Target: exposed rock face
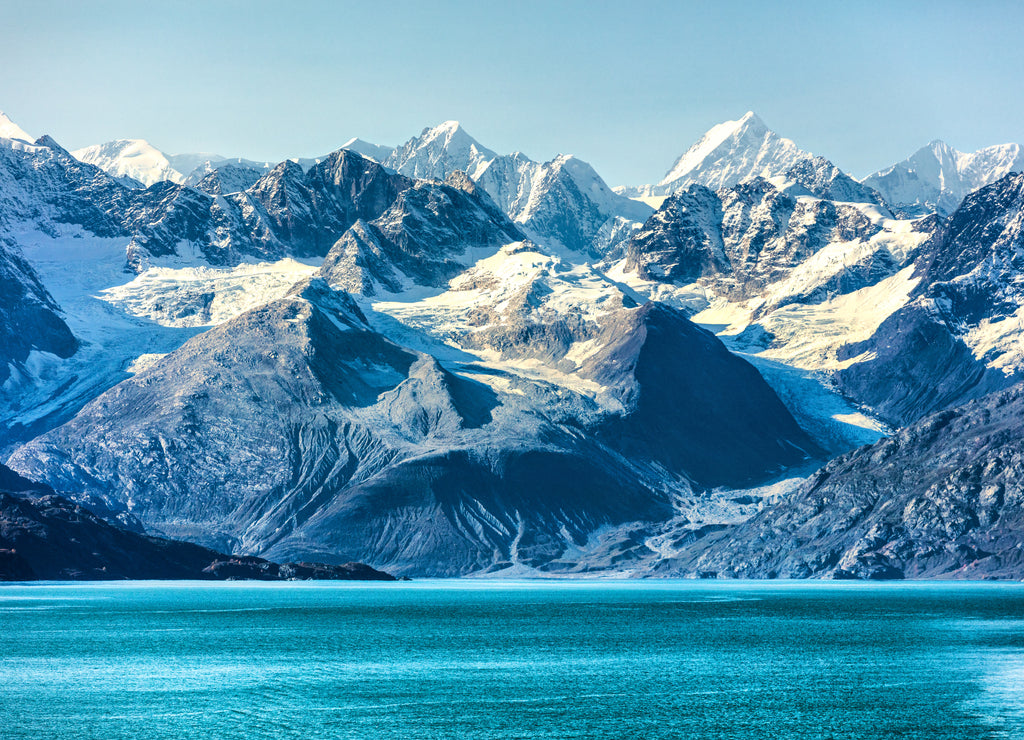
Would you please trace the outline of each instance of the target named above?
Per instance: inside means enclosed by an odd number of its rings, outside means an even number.
[[[197,189],[214,196],[240,192],[247,190],[254,185],[266,173],[259,169],[233,164],[229,164],[213,169],[203,177],[194,185]]]
[[[236,552],[257,553],[274,559],[373,562],[399,573],[453,575],[514,564],[551,567],[600,527],[634,521],[660,521],[671,515],[671,490],[695,481],[710,484],[762,476],[805,458],[812,446],[756,372],[672,309],[625,308],[633,326],[607,327],[606,352],[582,372],[619,395],[619,411],[611,412],[583,393],[475,365],[453,372],[430,356],[399,346],[372,330],[351,298],[314,279],[283,300],[247,313],[192,340],[152,368],[119,385],[85,407],[76,419],[18,450],[11,463],[65,490],[88,490],[115,506],[128,507],[148,528]],[[700,432],[708,428],[728,446],[712,447]]]
[[[829,295],[851,292],[897,272],[915,253],[892,253],[883,241],[874,247],[868,243],[883,231],[884,221],[870,219],[860,207],[828,200],[795,198],[764,179],[756,178],[716,193],[698,184],[669,197],[626,246],[625,270],[637,273],[642,279],[681,284],[701,282],[731,300],[762,298],[761,312],[794,302],[813,302]],[[820,266],[811,267],[811,259],[831,244],[862,243],[855,259],[823,260]]]
[[[666,200],[661,207],[644,225],[627,246],[627,269],[634,270],[644,279],[691,283],[708,274],[728,274],[731,270],[722,235],[723,214],[721,201],[713,191],[701,186],[694,186]]]
[[[819,156],[802,158],[786,172],[785,179],[793,181],[796,187],[791,190],[791,194],[806,194],[827,200],[840,202],[873,203],[884,207],[885,203],[879,193],[866,185],[858,182],[844,173],[828,160]]]
[[[334,244],[319,271],[333,287],[355,293],[372,296],[377,292],[376,285],[393,292],[400,292],[406,279],[421,285],[439,287],[468,267],[465,255],[468,250],[496,249],[505,244],[523,239],[523,235],[494,204],[487,195],[462,173],[456,172],[449,176],[449,184],[422,181],[401,192],[386,211],[369,223],[360,219]]]
[[[0,386],[8,379],[12,370],[23,366],[32,351],[45,352],[64,358],[71,356],[77,349],[78,343],[59,313],[56,305],[16,246],[0,236]]]
[[[520,152],[500,156],[476,142],[457,122],[449,121],[421,134],[392,152],[385,164],[400,173],[413,177],[443,180],[456,171],[464,172],[487,192],[502,211],[533,239],[585,254],[597,255],[606,253],[629,236],[636,224],[649,216],[652,210],[649,206],[614,193],[588,164],[574,157],[562,155],[546,163],[536,163]]]
[[[255,173],[239,167],[212,172],[204,187],[209,193],[162,179],[146,189],[128,187],[95,166],[78,161],[47,136],[32,145],[10,140],[0,150],[0,226],[29,223],[45,233],[57,233],[62,225],[78,225],[96,236],[128,238],[127,264],[137,271],[144,270],[151,258],[177,254],[183,243],[202,254],[213,265],[234,265],[247,256],[265,258],[324,256],[339,237],[358,219],[371,220],[381,215],[412,182],[351,151],[339,150],[304,171],[298,163],[285,161],[240,192],[234,191]]]
[[[80,162],[45,135],[33,144],[9,140],[0,145],[0,229],[8,230],[19,225],[31,224],[45,233],[57,233],[61,225],[76,224],[98,236],[120,236],[126,232],[123,223],[125,211],[138,197],[139,191],[123,185],[95,166]]]
[[[252,557],[233,558],[195,544],[172,541],[122,529],[52,491],[47,485],[32,483],[0,464],[0,581],[29,580],[212,579],[240,578],[266,580],[307,579],[328,580],[395,580],[392,576],[360,563],[333,566],[311,563],[288,563],[283,565]]]
[[[1019,344],[1020,318],[1024,297],[1021,281],[1024,265],[1024,175],[1010,175],[969,195],[947,223],[942,236],[917,266],[922,278],[909,303],[886,320],[869,340],[846,347],[844,355],[853,358],[867,351],[870,357],[839,372],[836,378],[842,390],[868,403],[893,424],[909,423],[928,413],[975,398],[1019,381],[1024,357]]]
[[[835,459],[813,476],[797,493],[736,528],[710,535],[693,546],[668,569],[721,577],[780,578],[802,577],[863,578],[1020,578],[1024,573],[1024,428],[1024,386],[1019,385],[953,409],[935,413],[880,442]]]

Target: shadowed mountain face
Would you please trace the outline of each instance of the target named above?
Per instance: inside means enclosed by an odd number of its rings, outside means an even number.
[[[703,281],[729,299],[740,300],[770,296],[769,286],[783,282],[823,249],[838,242],[867,242],[882,231],[882,224],[866,216],[861,206],[821,199],[802,200],[758,177],[717,193],[696,184],[668,198],[627,245],[625,269],[647,280],[683,284]],[[877,255],[860,255],[833,275],[831,283],[808,284],[822,293],[850,292],[897,271],[898,260],[892,259],[885,265],[877,264],[883,253],[876,249]],[[820,296],[795,294],[783,297],[789,301],[812,300]],[[785,304],[785,300],[768,300],[765,305]]]
[[[255,553],[276,559],[371,562],[399,573],[452,575],[517,564],[554,569],[572,566],[572,554],[601,526],[664,519],[672,514],[669,490],[695,481],[711,485],[764,476],[805,458],[811,444],[756,372],[672,308],[621,308],[626,325],[608,328],[607,352],[584,371],[619,396],[618,412],[602,409],[591,397],[540,381],[505,376],[482,367],[460,375],[426,354],[397,345],[372,329],[352,299],[313,279],[282,300],[249,312],[186,343],[155,366],[101,395],[72,421],[17,451],[11,463],[64,490],[86,490],[116,509],[128,508],[150,529],[235,552]]]
[[[851,365],[837,374],[839,388],[869,405],[894,425],[911,422],[928,413],[973,399],[1020,381],[1020,355],[1015,338],[1019,332],[1020,306],[1024,304],[1024,291],[1021,286],[1024,262],[1024,175],[1010,175],[969,195],[949,220],[932,250],[922,257],[917,269],[922,278],[909,303],[884,321],[870,339],[845,347],[843,357],[855,357],[866,352],[871,358]]]
[[[523,234],[506,218],[485,193],[461,172],[456,172],[443,184],[436,182],[421,182],[401,192],[380,216],[368,222],[360,219],[337,240],[324,260],[320,272],[332,286],[354,293],[375,295],[379,287],[392,292],[400,292],[408,279],[420,285],[440,287],[469,266],[468,250],[496,250],[503,245],[524,239]]]
[[[58,312],[58,308],[32,268],[15,247],[0,237],[0,384],[7,380],[13,368],[23,366],[32,351],[44,352],[64,358],[71,356],[79,346],[77,341]]]
[[[203,579],[246,578],[264,580],[303,578],[358,580],[394,580],[391,576],[358,563],[335,566],[301,563],[280,565],[258,558],[248,557],[234,558],[194,544],[168,540],[126,530],[55,493],[47,486],[29,481],[0,464],[0,581],[57,580],[178,579]]]
[[[651,460],[673,470],[683,470],[700,485],[740,485],[762,479],[767,471],[793,465],[820,453],[753,367],[731,355],[716,337],[685,319],[682,314],[650,303],[634,312],[625,312],[633,327],[617,327],[609,333],[606,349],[588,361],[600,379],[616,367],[631,367],[635,385],[627,402],[632,404],[631,413],[610,419],[601,429],[599,436],[628,456]]]
[[[792,496],[737,527],[708,536],[679,557],[668,569],[722,577],[761,578],[818,577],[849,578],[1020,577],[1024,570],[1021,534],[1024,530],[1024,386],[1019,385],[965,405],[931,415],[884,440],[831,461]]]

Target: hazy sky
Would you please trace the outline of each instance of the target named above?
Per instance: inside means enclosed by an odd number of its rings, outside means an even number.
[[[708,127],[753,109],[776,131],[860,177],[897,160],[936,137],[964,151],[1024,138],[1024,1],[815,2],[730,2],[472,1],[278,2],[198,0],[194,2],[69,2],[0,0],[0,109],[33,135],[49,133],[69,149],[116,138],[145,138],[167,153],[202,151],[270,160],[323,154],[355,136],[392,146],[445,119],[458,119],[481,143],[500,152],[519,150],[538,160],[570,152],[592,163],[610,184],[655,182]]]

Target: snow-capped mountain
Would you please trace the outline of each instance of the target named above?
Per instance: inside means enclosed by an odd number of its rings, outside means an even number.
[[[886,204],[881,194],[864,184],[858,182],[838,168],[828,160],[819,156],[802,158],[788,170],[782,177],[773,179],[788,193],[795,196],[802,195],[811,195],[818,198],[839,202],[860,203],[873,203],[886,208]]]
[[[447,121],[432,128],[425,128],[420,135],[395,148],[383,164],[400,173],[413,178],[443,180],[455,170],[462,170],[473,179],[477,180],[484,167],[498,157],[496,153],[484,147],[466,132],[457,121]]]
[[[464,171],[483,188],[506,214],[535,240],[572,251],[595,255],[603,254],[630,234],[635,225],[651,214],[652,208],[614,193],[588,164],[572,156],[562,155],[547,163],[537,163],[520,153],[500,156],[479,144],[456,121],[449,121],[422,133],[394,151],[384,164],[403,174],[414,177],[443,179],[456,170]]]
[[[341,148],[357,152],[366,158],[371,159],[379,163],[385,163],[396,149],[388,146],[374,144],[363,140],[359,138],[353,138],[341,145]]]
[[[754,112],[749,111],[739,119],[721,123],[713,127],[698,141],[679,157],[659,183],[635,188],[620,188],[620,192],[633,196],[665,196],[684,190],[691,185],[702,185],[713,190],[731,187],[753,177],[771,178],[785,175],[797,163],[813,155],[801,150],[790,140],[779,136],[769,129]]]
[[[376,150],[372,158],[346,148],[314,160],[265,164],[207,158],[181,184],[163,180],[146,187],[74,158],[52,139],[0,138],[0,280],[0,353],[0,449],[15,468],[154,529],[238,553],[336,561],[360,559],[404,573],[685,572],[701,553],[722,547],[743,520],[775,505],[776,523],[805,508],[800,480],[817,461],[875,441],[895,426],[1021,380],[1022,350],[1024,175],[1006,177],[969,195],[952,216],[911,217],[819,156],[786,161],[790,148],[750,116],[712,132],[680,168],[683,177],[720,178],[714,189],[694,182],[665,198],[658,212],[612,192],[588,165],[569,155],[539,164],[521,154],[495,155],[453,123],[431,129],[394,151]],[[877,573],[875,555],[841,570],[863,578]],[[945,445],[941,423],[916,436]],[[950,506],[975,489],[956,488]]]
[[[332,287],[372,297],[381,289],[394,293],[400,292],[411,283],[423,286],[442,287],[482,255],[490,255],[501,246],[524,238],[520,231],[501,213],[486,194],[461,171],[455,171],[444,184],[435,181],[419,181],[399,194],[385,212],[371,221],[360,219],[339,238],[325,258],[320,271]]]
[[[733,186],[746,179],[756,176],[767,178],[783,174],[800,160],[810,156],[791,141],[772,132],[755,113],[749,111],[739,119],[719,124],[711,129],[678,159],[657,186],[667,193],[675,192],[692,184],[700,184],[715,190]]]
[[[916,152],[907,159],[865,178],[862,182],[881,193],[885,200],[911,214],[919,215],[934,211],[944,215],[952,214],[967,194],[1010,173],[1024,171],[1024,152],[1018,144],[1006,144],[987,147],[972,153],[961,153],[937,139]]]
[[[18,139],[27,143],[31,143],[34,139],[10,119],[7,115],[0,111],[0,138]]]
[[[186,176],[172,166],[167,156],[143,139],[121,139],[76,150],[70,153],[76,158],[83,162],[97,166],[113,176],[136,181],[145,187],[163,181],[182,183]]]
[[[916,285],[906,304],[890,315],[869,338],[844,348],[842,355],[854,360],[836,375],[840,388],[870,404],[876,411],[896,424],[912,422],[923,415],[976,398],[1024,379],[1024,186],[1024,174],[1009,175],[968,195],[945,225],[940,238],[933,242],[919,261]]]
[[[868,407],[890,424],[899,425],[1016,382],[1024,368],[1024,349],[1020,347],[1024,265],[1020,265],[1024,175],[1010,175],[969,195],[947,222],[933,216],[915,220],[893,219],[887,210],[870,204],[839,203],[807,196],[793,197],[765,180],[755,179],[716,193],[696,185],[668,199],[626,248],[626,258],[619,267],[623,279],[642,293],[690,307],[698,321],[717,325],[733,345],[760,358],[828,374],[845,395]]]
[[[350,297],[316,278],[299,284],[288,297],[246,313],[198,337],[87,406],[73,421],[18,450],[10,464],[67,490],[87,486],[116,510],[126,508],[155,530],[237,551],[292,554],[298,559],[371,561],[403,573],[451,575],[516,564],[558,570],[573,564],[559,559],[578,549],[597,528],[635,521],[658,521],[672,514],[672,496],[691,492],[691,480],[709,484],[741,480],[804,459],[811,444],[754,369],[672,308],[617,304],[601,307],[606,321],[584,328],[577,358],[584,378],[617,400],[613,410],[573,386],[530,377],[506,367],[449,351],[447,361],[399,344],[380,334]]]
[[[114,177],[121,178],[125,185],[148,187],[161,181],[196,186],[209,174],[227,169],[233,170],[218,183],[223,187],[241,185],[244,180],[252,179],[247,187],[259,177],[269,172],[276,163],[239,158],[230,158],[210,153],[165,154],[143,139],[121,139],[76,150],[71,154],[83,162],[95,165]],[[322,160],[318,158],[296,158],[292,160],[305,171]],[[362,148],[378,153],[388,148],[378,147],[352,139],[363,146],[354,147],[344,146],[354,150]],[[254,171],[258,173],[256,178],[239,175],[243,172]],[[231,190],[223,192],[238,192]]]

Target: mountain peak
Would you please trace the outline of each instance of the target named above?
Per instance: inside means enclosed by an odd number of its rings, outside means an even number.
[[[454,170],[462,170],[475,178],[489,162],[495,159],[498,155],[480,144],[468,134],[458,121],[449,120],[431,128],[427,128],[417,137],[412,138],[389,155],[385,164],[401,174],[416,178],[442,180]]]
[[[18,139],[31,144],[35,139],[22,129],[16,124],[2,111],[0,111],[0,138]]]
[[[343,144],[341,148],[354,151],[367,158],[379,163],[383,163],[393,152],[395,148],[387,146],[374,144],[356,137]]]
[[[171,165],[168,156],[144,139],[117,139],[105,143],[90,146],[70,152],[76,159],[99,167],[114,177],[128,177],[147,186],[166,180],[177,183],[182,183],[186,177]]]
[[[766,127],[762,119],[753,111],[749,110],[736,122],[741,125],[751,125],[763,127]]]
[[[669,192],[675,192],[692,184],[701,184],[713,189],[733,186],[744,179],[757,176],[768,178],[783,174],[798,161],[811,155],[796,147],[792,141],[779,136],[770,130],[756,113],[748,111],[741,118],[720,123],[710,129],[678,159],[658,186]]]

